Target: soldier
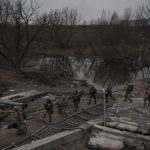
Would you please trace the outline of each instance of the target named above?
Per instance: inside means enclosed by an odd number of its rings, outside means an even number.
[[[0,90],[0,99],[3,95],[3,93],[1,89]]]
[[[97,92],[96,87],[95,89],[93,85],[90,89],[89,94],[90,92],[90,99],[88,103],[89,104],[90,104],[93,97],[94,100],[95,105],[96,103],[96,96]]]
[[[79,92],[76,90],[73,96],[73,100],[75,108],[75,112],[79,110],[80,96]]]
[[[50,123],[51,121],[51,117],[53,113],[53,104],[49,97],[47,96],[45,97],[46,101],[46,105],[45,103],[44,105],[46,112],[47,113],[45,113],[43,118],[45,119],[47,114],[48,114],[49,120]]]
[[[68,104],[66,97],[63,95],[61,101],[60,108],[61,106],[61,114],[63,118],[67,116],[67,112],[66,112]]]
[[[132,99],[130,97],[133,90],[134,86],[130,84],[127,82],[125,84],[126,94],[125,92],[125,97],[124,101],[127,101],[128,98],[130,101],[130,103],[132,103]]]
[[[62,111],[61,100],[57,103],[58,107],[58,114],[62,115]]]
[[[145,90],[144,98],[142,99],[144,99],[144,103],[143,106],[145,107],[148,102],[148,106],[150,106],[150,82],[147,82]]]
[[[21,124],[22,126],[24,119],[23,121],[22,111],[21,113],[21,108],[17,106],[15,106],[14,110],[15,108],[16,119],[17,129],[17,133],[18,135],[22,133],[21,128]]]
[[[22,106],[22,112],[23,120],[26,121],[27,119],[27,111],[26,110],[28,106],[28,104],[26,104]]]
[[[108,82],[106,88],[106,95],[105,93],[106,98],[106,102],[108,102],[108,98],[110,97],[115,101],[116,100],[112,95],[112,86],[111,82]]]

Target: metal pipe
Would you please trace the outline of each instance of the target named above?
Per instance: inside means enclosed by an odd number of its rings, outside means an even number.
[[[104,101],[104,128],[106,125],[106,96],[105,98],[106,94],[105,96],[106,92],[105,94],[105,88],[103,88],[103,95],[104,99],[103,97]]]

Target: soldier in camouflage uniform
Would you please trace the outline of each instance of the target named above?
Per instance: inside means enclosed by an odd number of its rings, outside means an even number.
[[[51,122],[51,118],[53,117],[51,117],[53,113],[53,104],[49,97],[48,96],[44,99],[46,99],[46,104],[44,104],[44,105],[46,112],[46,113],[45,113],[43,118],[46,118],[47,113],[48,115],[49,119],[49,122]]]
[[[3,93],[1,89],[0,90],[0,99],[3,95]]]
[[[23,116],[21,110],[21,108],[17,106],[15,108],[16,119],[17,127],[17,134],[21,134],[22,133],[21,126],[22,125],[24,120],[23,121]]]
[[[108,82],[106,88],[106,95],[105,93],[106,98],[106,102],[108,102],[108,98],[110,97],[115,101],[116,100],[112,95],[112,86],[111,82]]]
[[[75,112],[79,110],[80,96],[79,92],[76,90],[73,96],[73,100],[75,108]]]
[[[147,84],[145,88],[144,99],[143,97],[144,101],[144,105],[143,103],[144,108],[148,103],[148,106],[150,106],[150,82],[147,82]]]
[[[127,81],[125,84],[125,91],[126,89],[125,97],[124,101],[130,100],[130,103],[132,103],[131,94],[133,90],[134,86],[133,85],[128,83]]]
[[[61,115],[63,118],[67,116],[67,112],[66,111],[68,106],[68,102],[65,96],[63,95],[61,99],[60,105],[61,109]]]
[[[90,89],[89,94],[90,92],[90,99],[88,103],[89,104],[90,104],[93,97],[94,100],[95,105],[96,103],[96,96],[97,92],[96,87],[95,89],[93,85]]]

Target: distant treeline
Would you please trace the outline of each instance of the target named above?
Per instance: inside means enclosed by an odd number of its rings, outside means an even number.
[[[7,65],[11,66],[16,69],[20,69],[21,65],[23,65],[26,57],[38,53],[44,54],[45,53],[50,53],[56,49],[59,49],[63,53],[65,49],[72,51],[78,55],[82,55],[90,53],[90,55],[102,57],[105,62],[116,62],[135,67],[140,67],[144,65],[148,65],[149,63],[148,59],[149,55],[150,43],[150,4],[149,0],[145,5],[140,6],[134,13],[130,8],[125,9],[124,14],[120,15],[116,12],[111,13],[113,14],[108,13],[104,10],[102,11],[101,16],[97,19],[89,21],[82,21],[81,16],[77,10],[73,9],[67,8],[52,10],[42,15],[38,14],[39,5],[33,1],[25,0],[0,0],[0,52],[1,64],[5,63]]]

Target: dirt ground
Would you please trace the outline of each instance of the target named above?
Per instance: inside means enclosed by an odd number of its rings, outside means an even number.
[[[2,81],[1,85],[5,85],[6,89],[4,93],[3,91],[4,96],[17,93],[31,90],[46,91],[65,92],[65,91],[69,92],[73,92],[75,89],[82,90],[88,93],[90,86],[88,85],[84,82],[73,81],[69,79],[65,79],[63,80],[62,78],[55,83],[57,84],[50,84],[50,81],[48,82],[49,84],[41,83],[40,81],[40,83],[35,80],[24,77],[23,75],[15,74],[9,71],[4,71],[0,70],[0,81]],[[1,124],[0,133],[0,149],[1,149],[28,137],[35,132],[41,128],[46,125],[46,123],[42,121],[43,117],[45,111],[40,109],[43,109],[43,105],[46,101],[42,98],[39,98],[34,101],[30,102],[29,101],[27,112],[29,112],[27,124],[28,131],[26,135],[16,135],[16,129],[6,129],[6,126],[11,122],[14,117],[13,115],[10,116],[7,121]],[[86,145],[84,139],[83,142],[79,141],[77,141],[67,145],[61,147],[60,150],[69,150],[67,149],[75,150],[79,149],[83,150],[87,150]],[[132,107],[135,107],[142,111],[146,109],[142,107],[142,102],[135,101],[131,104],[127,102],[126,103],[119,100],[117,100],[115,105],[121,106],[125,106],[132,105]],[[120,111],[117,115],[125,117],[129,117],[129,116],[135,120],[136,122],[139,115],[139,113],[130,109],[127,111]],[[80,105],[80,110],[88,108],[94,105],[95,104],[88,105],[88,97],[89,99],[88,95],[87,98],[83,97],[82,98]],[[140,97],[142,96],[144,91],[143,87],[135,87],[135,89],[133,93],[134,97]],[[57,106],[55,106],[54,111],[54,113],[52,117],[52,122],[56,122],[63,119],[57,112]],[[70,102],[68,107],[67,112],[70,115],[74,113],[74,107],[73,103]],[[124,96],[124,92],[118,91],[120,92],[115,92],[114,95],[117,99]],[[140,117],[144,120],[150,122],[150,117],[148,120],[147,117],[150,113],[146,116],[146,119],[140,112]],[[142,86],[144,83],[143,81],[139,81],[135,83]],[[123,86],[119,86],[115,88],[113,89],[115,90],[119,90],[123,88]],[[59,101],[60,97],[58,96],[55,101]],[[98,103],[102,101],[102,100],[98,99]],[[149,109],[150,108],[147,108],[147,114]],[[46,118],[45,121],[48,121],[48,118]]]
[[[131,103],[127,101],[128,102],[124,102],[124,100],[118,98],[114,104],[114,108],[111,108],[107,110],[106,117],[107,119],[105,120],[109,121],[108,119],[109,117],[124,118],[130,119],[132,123],[133,122],[139,124],[143,129],[147,127],[146,125],[145,127],[142,125],[148,124],[149,126],[150,122],[150,107],[146,106],[147,107],[143,107],[143,100],[136,100],[136,99]],[[87,145],[88,141],[87,137],[82,139],[78,140],[68,144],[62,146],[56,149],[57,150],[89,150]],[[95,129],[92,131],[97,132]],[[136,144],[139,145],[140,143]]]
[[[39,108],[43,107],[44,100],[43,102],[42,98],[30,103],[29,104],[28,112],[29,111],[31,112],[28,114],[29,120],[27,120],[27,126],[28,130],[27,134],[23,135],[17,135],[16,133],[16,129],[8,129],[4,128],[9,124],[3,122],[2,127],[0,130],[0,149],[4,148],[13,143],[17,143],[23,139],[27,138],[29,136],[35,132],[40,129],[44,126],[48,124],[45,123],[48,122],[48,115],[46,119],[43,119],[43,116],[45,112],[44,110],[42,111],[38,111],[38,107]],[[64,119],[64,118],[59,115],[57,111],[57,107],[56,106],[53,114],[52,117],[52,122],[54,123]],[[87,104],[87,100],[82,99],[80,105],[80,110],[88,108],[94,105],[94,104],[89,105]],[[74,107],[73,103],[70,103],[68,107],[67,112],[68,116],[73,114],[74,112]],[[41,104],[41,107],[38,106],[40,105],[34,105],[36,104]],[[7,140],[5,140],[5,137],[7,137]],[[34,112],[36,113],[32,113],[32,111]],[[37,110],[34,109],[36,108]],[[44,122],[45,121],[47,122]]]
[[[4,96],[21,92],[32,90],[45,91],[64,92],[74,92],[75,89],[82,90],[83,90],[88,93],[90,86],[81,81],[82,82],[66,80],[68,81],[63,80],[55,85],[38,83],[32,80],[28,79],[25,78],[17,74],[15,76],[13,73],[6,71],[7,72],[3,72],[3,76],[1,76],[1,81],[3,81],[3,84],[7,87],[3,95]],[[13,113],[9,116],[5,122],[1,122],[0,135],[0,149],[4,148],[12,144],[18,143],[19,142],[27,138],[32,134],[43,127],[43,126],[47,125],[46,122],[48,122],[48,116],[43,122],[43,116],[45,112],[43,104],[45,103],[45,102],[44,98],[40,98],[35,100],[28,103],[28,107],[26,111],[28,112],[28,116],[27,125],[28,130],[27,134],[23,135],[17,135],[16,133],[16,129],[7,129],[8,124],[13,123],[14,121],[15,116]],[[64,118],[59,115],[57,105],[54,105],[54,112],[52,116],[52,122],[54,123],[64,119]],[[88,95],[87,98],[83,97],[82,98],[80,104],[80,110],[86,109],[94,105],[94,104],[91,103],[90,105],[86,104],[88,103],[88,97],[89,99]],[[74,112],[74,106],[73,102],[69,102],[69,107],[68,105],[67,112],[68,116],[73,114]],[[61,96],[56,96],[56,100],[53,102],[56,103],[60,100]],[[100,99],[96,100],[99,104],[100,100]],[[6,79],[7,76],[7,81]]]

